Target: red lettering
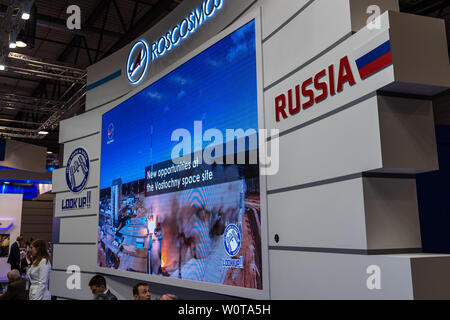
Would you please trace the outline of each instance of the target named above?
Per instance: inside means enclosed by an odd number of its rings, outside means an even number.
[[[335,90],[335,86],[334,69],[334,65],[330,65],[328,68],[329,76],[330,96],[331,94],[332,96],[336,94]]]
[[[312,89],[305,89],[313,82],[312,78],[308,78],[310,79],[305,80],[302,85],[302,95],[305,97],[309,97],[309,101],[305,102],[303,105],[303,109],[306,109],[310,107],[314,104],[314,93]]]
[[[339,69],[338,82],[337,91],[340,92],[343,90],[343,85],[344,87],[345,82],[349,82],[349,85],[352,86],[355,84],[354,76],[353,76],[349,61],[347,56],[340,60],[340,65]]]
[[[295,89],[295,95],[296,103],[295,107],[293,106],[292,95],[292,90],[289,90],[288,93],[288,103],[289,111],[290,115],[294,115],[298,113],[301,109],[300,100],[300,87],[298,84]]]
[[[346,56],[340,60],[339,69],[337,77],[337,85],[335,79],[335,66],[332,64],[326,68],[317,73],[314,77],[310,77],[301,84],[295,86],[295,88],[290,89],[284,94],[279,95],[275,99],[275,104],[276,120],[278,123],[281,119],[285,119],[298,113],[303,109],[306,109],[325,100],[329,95],[333,96],[343,91],[344,85],[348,82],[349,86],[355,85],[356,83],[348,57]],[[286,107],[288,107],[289,115],[287,113]],[[327,71],[328,73],[328,83],[327,80]],[[304,101],[300,99],[305,99]]]
[[[328,94],[328,90],[327,83],[318,81],[326,75],[326,70],[324,69],[318,73],[314,78],[314,86],[316,90],[321,90],[322,92],[320,95],[315,98],[315,103],[318,103],[322,101],[327,98]]]
[[[284,120],[285,119],[288,117],[285,110],[286,106],[286,98],[284,94],[282,94],[275,98],[276,120],[278,123],[280,120],[280,113]]]

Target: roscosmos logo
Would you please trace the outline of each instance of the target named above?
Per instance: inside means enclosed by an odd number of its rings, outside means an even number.
[[[128,80],[131,84],[136,85],[140,83],[143,79],[147,71],[149,63],[149,48],[147,42],[144,40],[139,40],[132,48],[129,54],[127,61],[127,67],[126,71]]]

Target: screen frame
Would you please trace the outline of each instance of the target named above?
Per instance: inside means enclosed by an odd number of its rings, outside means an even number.
[[[261,236],[262,278],[263,289],[252,289],[228,285],[182,279],[172,278],[156,275],[152,275],[141,273],[99,267],[95,260],[95,269],[97,273],[107,275],[121,277],[187,289],[203,291],[225,295],[254,299],[270,299],[269,264],[268,235],[267,189],[267,176],[260,175]],[[257,89],[257,96],[258,130],[265,129],[264,108],[263,73],[262,52],[262,36],[261,7],[257,6],[244,16],[240,18],[218,34],[181,59],[147,81],[142,82],[139,86],[119,99],[109,106],[107,110],[101,112],[100,119],[100,132],[103,132],[102,123],[103,115],[114,109],[114,108],[153,84],[213,45],[253,20],[255,21],[255,38]],[[98,233],[96,234],[97,240],[96,244],[98,244]],[[101,143],[104,138],[101,134]],[[99,162],[101,163],[101,151]],[[260,163],[268,163],[260,160]]]

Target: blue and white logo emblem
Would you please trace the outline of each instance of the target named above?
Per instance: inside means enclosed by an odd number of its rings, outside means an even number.
[[[225,249],[229,256],[233,257],[234,256],[238,253],[241,247],[241,234],[239,229],[236,225],[232,224],[228,225],[224,233],[224,243]]]
[[[139,40],[132,48],[130,52],[128,57],[126,71],[128,80],[131,84],[136,85],[140,83],[144,77],[147,71],[149,62],[149,48],[147,42],[144,40]]]
[[[108,127],[107,135],[109,140],[112,140],[114,136],[114,127],[113,123],[110,123]]]
[[[68,186],[71,191],[76,193],[81,192],[84,188],[87,182],[89,174],[89,158],[87,152],[82,148],[78,148],[73,151],[69,158],[67,162],[66,171],[66,181]]]

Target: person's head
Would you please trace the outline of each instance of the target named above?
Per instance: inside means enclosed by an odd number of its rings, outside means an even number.
[[[92,300],[110,300],[108,295],[107,295],[103,293],[99,293],[94,295],[94,299]]]
[[[104,277],[100,275],[95,275],[89,282],[89,286],[91,290],[93,295],[103,293],[107,290],[106,281]]]
[[[32,258],[33,256],[33,265],[36,266],[40,263],[42,259],[46,259],[48,264],[49,263],[51,259],[50,258],[47,247],[47,243],[43,240],[38,239],[33,241],[30,247]]]
[[[23,236],[19,235],[16,239],[17,242],[21,243],[23,240]]]
[[[7,273],[7,277],[10,283],[17,281],[21,276],[20,277],[20,272],[18,270],[14,269],[12,270]]]
[[[135,300],[150,300],[151,298],[151,294],[149,286],[147,283],[137,283],[133,288],[133,296]]]
[[[161,296],[160,299],[161,300],[178,300],[178,297],[176,295],[172,294],[165,294]]]

